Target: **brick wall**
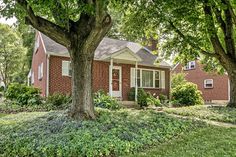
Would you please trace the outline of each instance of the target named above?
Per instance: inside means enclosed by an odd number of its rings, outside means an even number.
[[[47,56],[44,49],[41,37],[40,36],[37,32],[36,36],[36,40],[39,39],[39,44],[39,45],[38,49],[34,52],[32,60],[32,70],[34,73],[34,86],[41,89],[42,95],[42,96],[46,96],[47,78]],[[42,62],[43,64],[43,75],[42,79],[39,80],[38,77],[38,67]],[[39,36],[39,38],[38,39],[38,34]]]
[[[71,91],[71,77],[66,76],[62,76],[62,61],[64,60],[68,60],[70,59],[65,57],[51,56],[50,59],[50,77],[49,75],[50,80],[50,84],[49,90],[51,95],[52,94],[58,92],[67,94],[72,92]],[[110,62],[94,61],[93,64],[93,91],[95,92],[101,89],[107,92],[108,94],[109,90],[109,68]],[[114,66],[121,66],[122,68],[122,94],[123,100],[127,100],[127,96],[129,91],[130,91],[130,71],[131,67],[134,67],[134,65],[126,64],[114,64]],[[161,70],[165,70],[166,72],[166,77],[165,75],[166,81],[166,88],[165,90],[161,89],[144,89],[146,90],[151,92],[152,93],[156,93],[158,96],[161,92],[162,93],[166,95],[169,95],[169,91],[170,87],[169,88],[170,73],[169,69],[163,69],[151,67],[141,66],[138,67],[153,69]]]
[[[192,70],[182,70],[182,66],[180,63],[173,71],[173,73],[177,73],[184,72],[186,75],[186,80],[187,80],[196,84],[197,84],[199,90],[201,90],[203,94],[203,97],[205,101],[218,100],[228,100],[228,77],[226,74],[222,75],[220,75],[213,73],[208,73],[202,70],[202,65],[201,65],[198,60],[196,63],[196,68]],[[204,80],[207,79],[213,79],[213,88],[204,88]]]

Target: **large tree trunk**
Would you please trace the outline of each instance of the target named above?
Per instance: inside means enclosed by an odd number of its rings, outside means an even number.
[[[71,50],[71,55],[72,55],[71,59],[72,75],[72,104],[69,112],[69,116],[75,119],[95,119],[95,116],[92,92],[92,66],[94,53],[88,53],[88,50],[84,49],[74,49],[76,50]]]
[[[227,106],[229,107],[233,107],[236,108],[236,74],[232,73],[228,73],[230,85],[230,98],[229,102]]]

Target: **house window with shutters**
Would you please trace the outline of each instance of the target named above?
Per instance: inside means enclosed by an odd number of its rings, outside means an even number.
[[[138,87],[143,88],[161,88],[165,89],[165,71],[156,70],[146,69],[139,68],[138,70],[137,68],[137,83]],[[131,68],[131,87],[135,87],[135,68]]]
[[[62,61],[62,76],[70,76],[71,77],[72,76],[72,72],[71,63],[70,61]]]
[[[213,88],[213,79],[205,79],[204,82],[204,88]]]

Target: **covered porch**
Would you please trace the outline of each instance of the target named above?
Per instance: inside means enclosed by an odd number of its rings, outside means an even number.
[[[137,71],[139,62],[143,61],[142,60],[139,56],[128,48],[125,48],[121,50],[113,53],[107,56],[104,56],[103,59],[104,60],[108,62],[109,62],[109,95],[111,96],[119,99],[122,100],[122,92],[123,87],[122,70],[123,70],[121,64],[133,65],[135,68],[135,87],[134,85],[135,91],[135,101],[137,101],[138,90],[137,77]],[[131,76],[132,75],[128,75],[129,79],[132,79]],[[128,67],[130,72],[130,67],[126,66]]]

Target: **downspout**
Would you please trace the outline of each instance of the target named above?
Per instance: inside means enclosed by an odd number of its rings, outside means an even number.
[[[50,96],[49,95],[49,62],[50,56],[48,53],[47,58],[47,76],[46,80],[47,78],[46,83],[46,97]]]

